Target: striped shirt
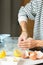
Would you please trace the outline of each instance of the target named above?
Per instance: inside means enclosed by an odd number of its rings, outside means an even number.
[[[33,38],[36,39],[43,40],[43,0],[31,0],[30,3],[28,3],[24,6],[21,7],[18,14],[18,19],[19,23],[22,21],[26,21],[27,23],[27,19],[30,18],[30,19],[35,21],[34,26]]]

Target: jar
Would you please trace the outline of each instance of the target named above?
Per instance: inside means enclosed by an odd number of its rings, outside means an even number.
[[[5,51],[6,50],[7,55],[12,55],[13,54],[13,50],[16,48],[17,48],[18,37],[8,37],[4,39],[4,44],[5,42],[4,47]]]

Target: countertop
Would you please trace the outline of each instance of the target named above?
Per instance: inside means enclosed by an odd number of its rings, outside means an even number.
[[[43,59],[37,60],[25,59],[20,58],[16,58],[13,56],[8,56],[3,59],[0,59],[0,65],[28,65],[26,64],[31,65],[33,65],[41,63],[43,63]],[[15,62],[15,60],[16,60],[16,61]]]

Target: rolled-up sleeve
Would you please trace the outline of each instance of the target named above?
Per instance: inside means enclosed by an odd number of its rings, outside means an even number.
[[[27,23],[28,18],[31,18],[29,19],[34,20],[34,16],[32,14],[32,9],[31,2],[26,5],[21,7],[18,14],[18,20],[19,22],[26,21]]]

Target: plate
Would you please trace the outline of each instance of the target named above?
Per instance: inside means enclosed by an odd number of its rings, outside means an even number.
[[[28,65],[26,64],[31,65],[43,63],[43,59],[37,60],[25,59],[20,59],[18,63],[18,65]]]

